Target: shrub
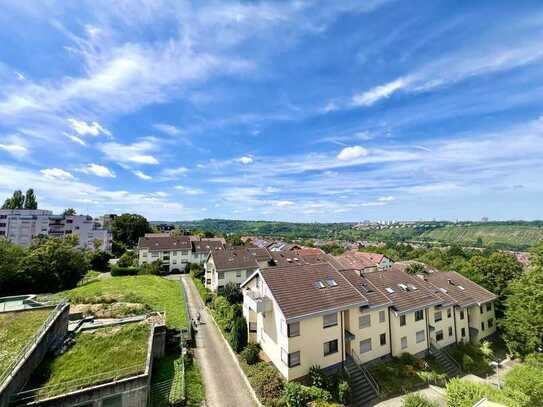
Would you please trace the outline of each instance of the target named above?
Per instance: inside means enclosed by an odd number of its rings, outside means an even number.
[[[161,275],[161,264],[160,260],[156,260],[150,263],[146,263],[141,266],[139,274]]]
[[[101,250],[97,250],[90,253],[90,267],[94,270],[105,272],[109,271],[109,261],[113,256],[109,253]]]
[[[472,358],[472,357],[467,354],[464,354],[462,357],[462,368],[467,371],[471,371],[474,366],[474,362]]]
[[[308,387],[295,382],[285,384],[284,398],[288,407],[305,407],[309,402],[318,400],[327,402],[332,400],[332,394],[328,391],[314,386]]]
[[[403,398],[402,403],[402,407],[439,407],[439,404],[419,394],[408,394]]]
[[[246,347],[241,353],[241,356],[245,361],[248,365],[252,365],[258,362],[259,362],[259,357],[260,347],[258,344],[254,343],[249,343]]]
[[[307,393],[310,401],[317,400],[327,401],[331,401],[332,397],[331,393],[327,390],[317,387],[313,386],[309,387],[302,386]]]
[[[417,365],[418,361],[418,359],[413,355],[409,353],[402,353],[399,358],[399,359],[402,364],[414,366]]]
[[[126,251],[119,259],[117,265],[121,267],[128,267],[135,266],[137,262],[137,254],[133,251]]]
[[[519,392],[523,393],[529,397],[529,406],[539,406],[543,405],[543,370],[535,366],[528,364],[524,365],[516,365],[508,372],[505,378],[505,389],[513,389]]]
[[[189,267],[190,275],[195,278],[200,279],[201,279],[204,277],[205,271],[203,268],[203,267],[196,263],[191,263]]]
[[[117,265],[113,265],[111,268],[111,275],[114,276],[133,276],[138,274],[140,269],[137,267],[121,267]]]
[[[224,297],[227,299],[230,304],[235,304],[241,302],[243,298],[241,291],[238,287],[236,283],[230,282],[225,285],[223,293]]]
[[[338,401],[343,404],[348,404],[350,400],[351,394],[351,389],[348,381],[342,380],[338,383]]]
[[[314,386],[321,388],[326,388],[326,377],[320,366],[316,365],[310,367],[309,372],[309,376],[311,381],[311,385]]]
[[[238,317],[234,321],[231,334],[229,340],[233,350],[237,353],[240,353],[244,349],[247,344],[248,336],[246,320],[242,317]]]
[[[246,372],[253,387],[259,399],[263,401],[267,405],[272,403],[279,399],[283,392],[283,382],[282,378],[276,369],[272,366],[264,362],[259,362],[246,368]]]

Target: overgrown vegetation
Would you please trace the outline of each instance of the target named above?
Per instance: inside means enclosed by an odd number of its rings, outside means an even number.
[[[37,331],[46,320],[52,308],[46,308],[44,309],[29,310],[22,312],[9,312],[0,314],[0,375],[2,375],[7,367],[16,359],[18,355],[27,343],[32,340]]]
[[[490,363],[493,359],[493,352],[488,342],[483,341],[481,345],[478,346],[470,343],[458,344],[452,346],[448,351],[451,356],[455,359],[457,363],[461,366],[464,373],[471,373],[483,377],[494,373],[494,370],[491,368]]]
[[[416,393],[412,393],[407,395],[403,397],[402,402],[402,407],[439,407],[439,403],[430,400],[422,395]]]
[[[93,314],[99,311],[111,311],[113,317],[119,317],[129,315],[140,314],[146,310],[166,311],[167,327],[180,329],[186,326],[185,313],[182,312],[184,305],[184,295],[179,281],[168,280],[158,276],[144,275],[102,279],[73,289],[56,294],[56,296],[68,298],[72,304],[77,307],[85,304],[89,306],[87,312]],[[138,304],[143,307],[134,307],[133,304]],[[92,306],[102,304],[101,308]]]

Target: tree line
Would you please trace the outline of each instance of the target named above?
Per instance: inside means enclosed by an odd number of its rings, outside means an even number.
[[[35,195],[33,189],[28,189],[24,195],[21,190],[14,191],[13,195],[5,200],[2,206],[2,209],[38,209],[38,203]]]

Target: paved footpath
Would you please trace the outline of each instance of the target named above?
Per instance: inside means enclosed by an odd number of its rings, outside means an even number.
[[[201,369],[206,395],[206,402],[208,407],[252,407],[257,406],[250,389],[232,356],[225,342],[204,305],[194,284],[189,276],[183,274],[182,279],[187,289],[187,301],[191,315],[195,315],[200,311],[201,321],[196,336],[196,350],[195,355]]]

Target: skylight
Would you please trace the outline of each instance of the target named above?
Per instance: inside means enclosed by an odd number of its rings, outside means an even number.
[[[322,280],[317,280],[314,284],[315,288],[321,289],[326,287],[326,286]]]
[[[458,287],[457,285],[458,289],[462,290],[462,291],[466,289],[462,286],[458,285]]]
[[[333,279],[327,279],[326,281],[330,287],[334,287],[338,285],[336,281]]]
[[[390,288],[392,287],[387,287],[385,290],[389,293],[393,293],[395,292],[394,289]]]

